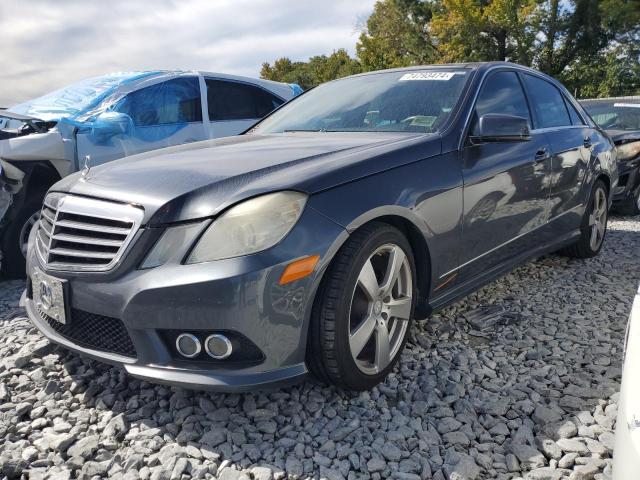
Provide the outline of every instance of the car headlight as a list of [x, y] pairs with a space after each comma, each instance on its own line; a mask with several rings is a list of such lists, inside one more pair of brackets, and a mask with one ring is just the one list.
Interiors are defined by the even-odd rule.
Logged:
[[231, 208], [213, 222], [201, 237], [186, 261], [190, 264], [224, 259], [256, 253], [268, 249], [276, 244], [286, 236], [296, 223], [303, 211], [308, 196], [302, 193], [291, 191], [283, 191], [256, 197], [245, 201]]
[[147, 255], [140, 268], [144, 269], [149, 268], [153, 268], [164, 264], [177, 253], [182, 246], [193, 238], [201, 227], [202, 222], [190, 224], [182, 225], [167, 228]]
[[635, 142], [630, 142], [616, 147], [617, 157], [618, 161], [625, 161], [630, 159], [640, 154], [640, 141], [633, 141]]

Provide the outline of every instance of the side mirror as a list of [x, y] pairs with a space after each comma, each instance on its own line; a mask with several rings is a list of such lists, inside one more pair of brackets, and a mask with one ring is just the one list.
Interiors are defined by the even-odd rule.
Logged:
[[112, 111], [106, 111], [99, 114], [95, 119], [92, 125], [93, 133], [103, 136], [112, 136], [124, 134], [129, 132], [133, 123], [132, 118], [123, 113]]
[[527, 141], [531, 139], [528, 120], [523, 117], [504, 114], [486, 114], [480, 117], [478, 126], [479, 126], [476, 138], [483, 142], [512, 142]]

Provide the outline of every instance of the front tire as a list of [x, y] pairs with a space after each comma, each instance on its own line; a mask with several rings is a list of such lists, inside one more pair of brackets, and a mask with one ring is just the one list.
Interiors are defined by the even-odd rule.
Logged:
[[25, 267], [26, 261], [26, 250], [29, 234], [33, 225], [37, 222], [42, 205], [43, 198], [39, 197], [26, 202], [20, 209], [17, 214], [7, 226], [3, 232], [2, 241], [2, 250], [3, 254], [2, 269], [3, 277], [11, 279], [17, 279], [26, 277]]
[[397, 229], [384, 223], [372, 223], [355, 232], [340, 250], [327, 271], [317, 295], [312, 314], [307, 362], [312, 372], [323, 381], [348, 389], [360, 391], [370, 389], [385, 378], [395, 365], [405, 344], [410, 327], [417, 294], [414, 256], [407, 238]]
[[577, 258], [591, 258], [598, 255], [602, 247], [606, 233], [608, 218], [608, 191], [606, 186], [603, 181], [597, 180], [594, 185], [584, 214], [581, 226], [581, 234], [577, 242], [561, 250], [560, 253], [567, 256]]

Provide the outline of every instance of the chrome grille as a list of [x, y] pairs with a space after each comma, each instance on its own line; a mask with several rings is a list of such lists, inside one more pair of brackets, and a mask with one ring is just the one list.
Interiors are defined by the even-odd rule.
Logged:
[[106, 271], [112, 269], [117, 263], [138, 229], [143, 217], [143, 211], [139, 208], [129, 205], [64, 194], [52, 193], [45, 198], [36, 235], [36, 250], [42, 262], [50, 269], [88, 271]]

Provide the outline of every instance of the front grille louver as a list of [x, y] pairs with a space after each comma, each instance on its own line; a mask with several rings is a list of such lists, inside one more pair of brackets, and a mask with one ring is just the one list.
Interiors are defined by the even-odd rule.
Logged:
[[53, 193], [45, 198], [36, 235], [36, 249], [41, 260], [47, 267], [56, 270], [103, 271], [110, 270], [115, 266], [138, 229], [143, 217], [143, 210], [134, 206], [82, 197]]

